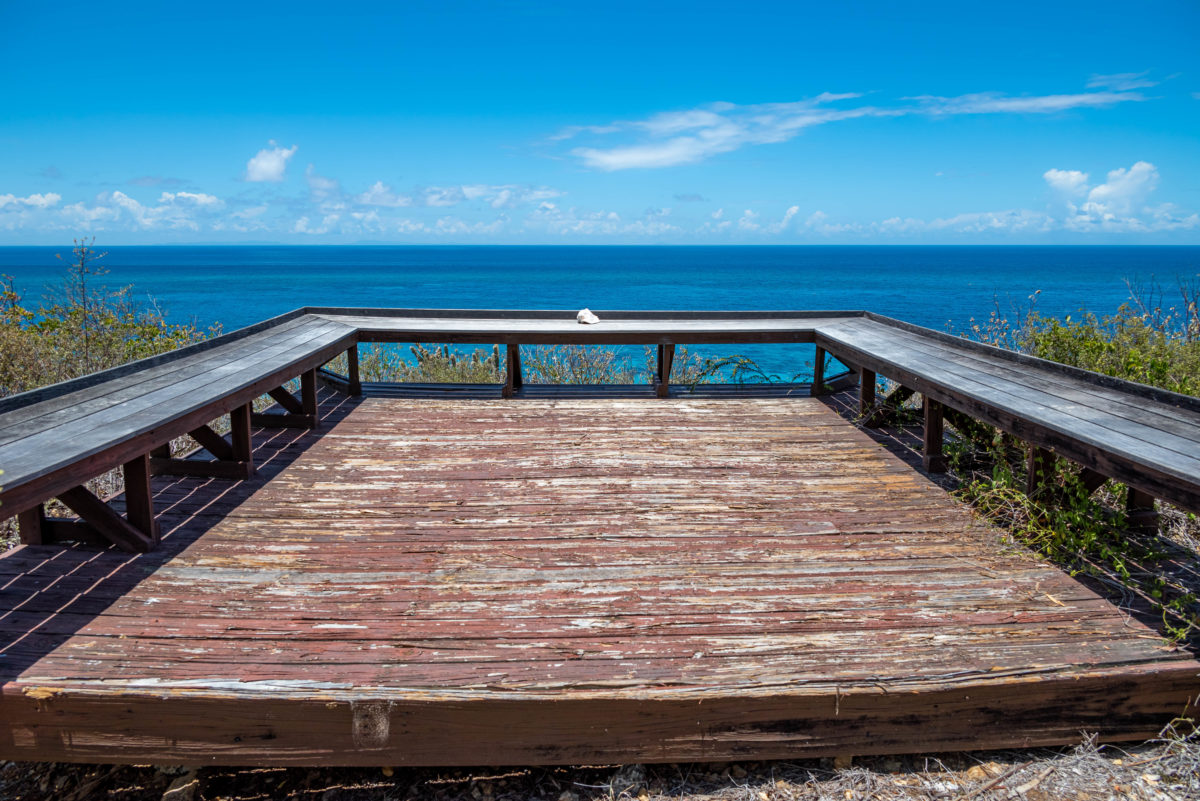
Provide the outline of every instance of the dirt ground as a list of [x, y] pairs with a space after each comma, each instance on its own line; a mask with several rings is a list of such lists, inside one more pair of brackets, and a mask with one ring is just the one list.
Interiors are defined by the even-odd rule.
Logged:
[[1200, 799], [1200, 736], [1189, 723], [1177, 723], [1160, 739], [1137, 745], [1098, 745], [1088, 737], [1074, 748], [785, 762], [557, 767], [419, 769], [200, 768], [196, 770], [167, 766], [107, 766], [7, 762], [0, 766], [0, 798], [13, 800], [206, 801], [263, 801], [270, 799], [325, 801], [432, 799], [439, 801], [590, 801], [678, 799], [682, 801], [789, 801], [793, 799], [828, 799], [832, 801], [911, 799], [1030, 799], [1034, 801], [1069, 799], [1142, 799], [1161, 801]]

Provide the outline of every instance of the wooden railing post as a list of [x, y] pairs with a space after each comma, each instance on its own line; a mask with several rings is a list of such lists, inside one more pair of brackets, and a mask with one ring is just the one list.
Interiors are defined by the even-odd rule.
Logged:
[[346, 352], [348, 368], [347, 370], [348, 378], [348, 395], [357, 397], [362, 395], [362, 387], [360, 377], [358, 344], [356, 341]]
[[824, 394], [825, 374], [826, 352], [822, 347], [817, 346], [815, 352], [813, 376], [810, 392], [813, 396]]
[[657, 382], [656, 393], [658, 398], [665, 398], [669, 397], [670, 379], [675, 351], [675, 344], [659, 344], [657, 348], [657, 371], [656, 376]]
[[944, 427], [942, 404], [926, 396], [923, 399], [924, 419], [923, 466], [929, 473], [942, 473], [947, 471], [947, 459], [943, 451]]
[[521, 389], [523, 385], [522, 371], [518, 344], [508, 344], [506, 351], [506, 381], [501, 393], [503, 398], [512, 398], [517, 390]]

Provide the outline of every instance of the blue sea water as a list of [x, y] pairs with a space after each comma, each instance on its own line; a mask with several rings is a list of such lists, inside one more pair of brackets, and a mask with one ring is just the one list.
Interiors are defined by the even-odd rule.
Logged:
[[[970, 318], [985, 318], [997, 302], [1004, 312], [1025, 304], [1038, 289], [1037, 307], [1043, 314], [1064, 315], [1087, 309], [1102, 313], [1113, 311], [1129, 296], [1124, 280], [1157, 280], [1170, 290], [1179, 278], [1200, 275], [1200, 247], [922, 246], [671, 247], [667, 246], [556, 247], [552, 246], [120, 246], [107, 248], [105, 283], [114, 286], [133, 285], [136, 296], [154, 299], [173, 321], [221, 322], [227, 331], [303, 305], [549, 309], [866, 309], [941, 330], [966, 328]], [[0, 247], [0, 273], [9, 274], [29, 301], [37, 301], [44, 287], [60, 281], [70, 247]]]

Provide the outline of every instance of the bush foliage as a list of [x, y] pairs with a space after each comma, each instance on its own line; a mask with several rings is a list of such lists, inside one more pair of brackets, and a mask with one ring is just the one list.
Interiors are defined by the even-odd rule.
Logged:
[[63, 281], [58, 287], [48, 288], [47, 299], [34, 309], [28, 308], [10, 276], [0, 276], [0, 398], [80, 376], [197, 342], [219, 332], [219, 327], [203, 330], [193, 325], [169, 324], [156, 306], [134, 302], [129, 286], [113, 290], [97, 282], [107, 272], [96, 263], [106, 254], [96, 252], [87, 241], [77, 240]]

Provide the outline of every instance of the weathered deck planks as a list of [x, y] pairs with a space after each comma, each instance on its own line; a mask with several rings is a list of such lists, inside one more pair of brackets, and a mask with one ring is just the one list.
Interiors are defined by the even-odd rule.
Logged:
[[328, 394], [323, 432], [256, 430], [257, 478], [236, 484], [202, 479], [153, 479], [164, 544], [149, 555], [26, 547], [0, 559], [0, 757], [110, 761], [336, 764], [490, 764], [788, 757], [1061, 743], [1088, 729], [1113, 739], [1151, 736], [1200, 692], [1200, 664], [1053, 567], [1004, 542], [936, 487], [812, 398], [421, 400], [380, 397], [351, 400]]

